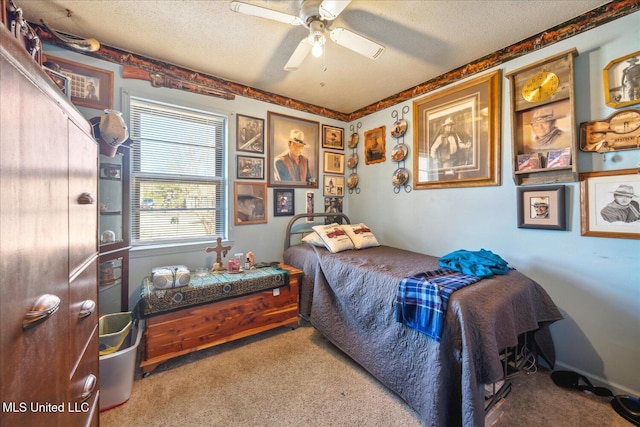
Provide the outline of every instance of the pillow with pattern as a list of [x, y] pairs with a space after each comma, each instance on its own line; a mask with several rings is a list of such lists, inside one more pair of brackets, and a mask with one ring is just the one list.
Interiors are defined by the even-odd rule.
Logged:
[[353, 243], [340, 224], [334, 223], [327, 225], [317, 225], [312, 227], [317, 233], [323, 241], [328, 250], [333, 253], [337, 253], [342, 251], [354, 249]]
[[354, 245], [355, 249], [360, 249], [372, 247], [381, 246], [380, 245], [372, 231], [363, 223], [358, 224], [346, 224], [342, 226], [345, 231], [350, 238]]

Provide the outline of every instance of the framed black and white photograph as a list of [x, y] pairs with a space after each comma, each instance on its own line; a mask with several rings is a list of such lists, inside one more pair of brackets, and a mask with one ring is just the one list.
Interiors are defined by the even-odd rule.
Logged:
[[272, 112], [268, 112], [268, 153], [267, 157], [268, 167], [268, 186], [273, 187], [318, 188], [318, 172], [320, 139], [319, 122], [293, 117]]
[[603, 72], [605, 103], [609, 106], [615, 108], [620, 108], [640, 102], [640, 51], [637, 51], [616, 59], [608, 63]]
[[413, 188], [418, 189], [488, 186], [499, 185], [500, 181], [499, 167], [500, 161], [500, 71], [495, 71], [450, 87], [436, 93], [424, 97], [413, 102], [414, 132], [414, 148]]
[[332, 175], [324, 175], [323, 186], [323, 196], [336, 196], [340, 197], [344, 196], [344, 190], [345, 180], [344, 176]]
[[256, 153], [257, 154], [264, 154], [264, 121], [263, 119], [237, 114], [236, 117], [236, 136], [237, 140], [236, 147], [236, 151]]
[[[333, 213], [338, 214], [343, 212], [343, 197], [324, 197], [324, 213]], [[342, 216], [326, 216], [325, 219], [325, 224], [330, 224], [335, 223], [342, 224]]]
[[235, 181], [234, 186], [235, 193], [234, 206], [234, 215], [235, 219], [234, 223], [238, 225], [267, 223], [266, 207], [267, 205], [267, 188], [266, 183], [244, 182]]
[[323, 172], [327, 173], [340, 174], [344, 174], [345, 168], [345, 154], [341, 153], [337, 153], [328, 151], [325, 151], [323, 159]]
[[335, 149], [344, 150], [344, 129], [342, 128], [326, 125], [322, 125], [322, 148]]
[[295, 193], [294, 189], [274, 189], [274, 216], [293, 216], [295, 212]]
[[580, 187], [581, 235], [587, 236], [634, 239], [640, 239], [640, 175], [636, 169], [623, 169], [619, 170], [579, 173]]
[[556, 186], [522, 187], [518, 187], [518, 202], [517, 211], [519, 228], [549, 229], [552, 230], [566, 230], [565, 189], [565, 185], [558, 185]]
[[260, 157], [246, 156], [236, 155], [237, 160], [236, 169], [236, 174], [238, 179], [257, 179], [261, 180], [264, 179], [264, 158]]

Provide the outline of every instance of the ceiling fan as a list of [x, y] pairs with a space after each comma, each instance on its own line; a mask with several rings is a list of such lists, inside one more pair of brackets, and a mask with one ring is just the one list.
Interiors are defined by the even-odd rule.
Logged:
[[309, 35], [302, 39], [284, 67], [285, 71], [292, 71], [299, 67], [310, 51], [317, 57], [321, 56], [326, 42], [326, 31], [332, 41], [355, 52], [372, 59], [378, 58], [384, 51], [385, 47], [359, 34], [344, 28], [328, 29], [329, 24], [350, 4], [351, 0], [300, 0], [300, 8], [297, 16], [258, 6], [238, 1], [232, 1], [230, 7], [232, 11], [244, 14], [273, 20], [292, 25], [302, 25], [309, 30]]

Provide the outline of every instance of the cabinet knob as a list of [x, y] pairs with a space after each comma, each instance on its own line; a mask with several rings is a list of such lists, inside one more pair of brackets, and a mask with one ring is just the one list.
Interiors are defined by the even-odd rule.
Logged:
[[31, 310], [26, 313], [23, 320], [23, 329], [29, 329], [45, 321], [58, 310], [61, 301], [59, 297], [49, 294], [42, 294], [33, 304]]
[[83, 192], [78, 198], [78, 203], [84, 205], [93, 204], [95, 203], [95, 199], [93, 195], [87, 192]]
[[97, 384], [97, 379], [95, 375], [91, 374], [90, 373], [85, 381], [85, 382], [81, 396], [81, 401], [83, 402], [89, 399], [92, 395], [94, 391]]
[[85, 300], [82, 304], [81, 309], [79, 315], [80, 320], [89, 316], [94, 312], [96, 307], [96, 303], [92, 300]]

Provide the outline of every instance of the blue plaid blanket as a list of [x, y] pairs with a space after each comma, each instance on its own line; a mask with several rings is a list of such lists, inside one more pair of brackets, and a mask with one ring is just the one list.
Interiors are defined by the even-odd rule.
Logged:
[[400, 322], [425, 334], [436, 341], [440, 341], [449, 299], [451, 294], [455, 291], [469, 285], [480, 281], [482, 277], [464, 274], [447, 268], [443, 268], [435, 270], [416, 274], [402, 279], [399, 283], [396, 300], [396, 321]]

